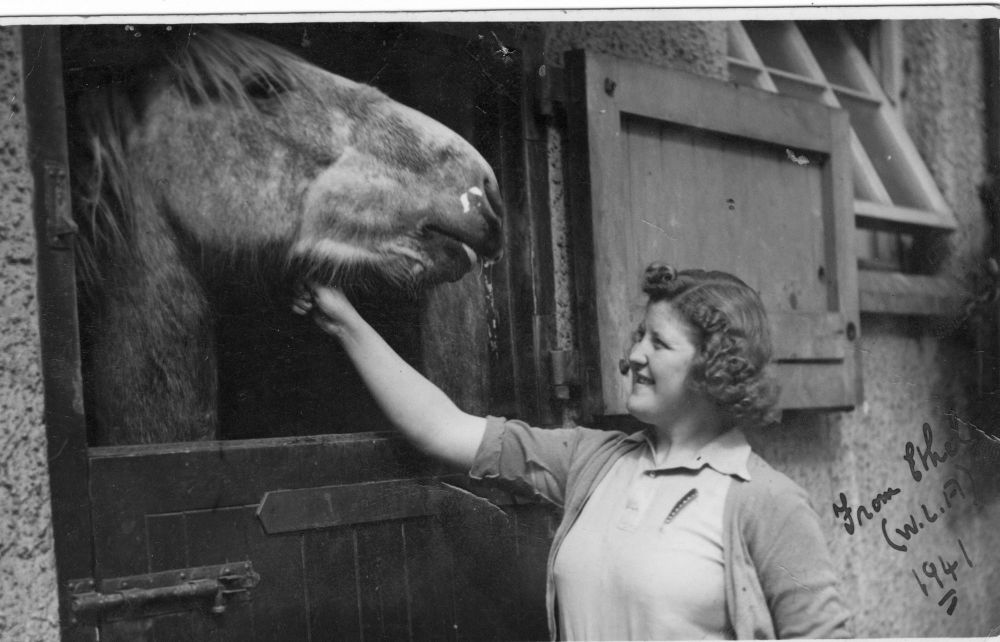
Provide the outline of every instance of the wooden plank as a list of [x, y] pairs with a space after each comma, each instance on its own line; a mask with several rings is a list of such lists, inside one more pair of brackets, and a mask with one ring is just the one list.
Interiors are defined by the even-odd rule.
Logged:
[[546, 570], [547, 558], [558, 521], [556, 513], [552, 507], [543, 504], [520, 505], [509, 511], [514, 521], [517, 558], [516, 572], [509, 575], [514, 580], [510, 589], [517, 598], [516, 607], [519, 616], [516, 621], [517, 629], [512, 637], [516, 639], [543, 639], [547, 634], [547, 614], [545, 608]]
[[[825, 271], [828, 310], [842, 313], [847, 326], [848, 338], [854, 346], [860, 338], [860, 320], [858, 306], [857, 263], [854, 248], [855, 232], [851, 208], [852, 200], [850, 158], [848, 152], [847, 134], [850, 129], [848, 115], [843, 112], [832, 113], [828, 123], [833, 146], [823, 173], [822, 195]], [[828, 371], [828, 376], [841, 381], [848, 394], [838, 402], [841, 407], [852, 407], [863, 402], [863, 387], [859, 353], [855, 350], [853, 354], [848, 353], [842, 364]], [[830, 389], [838, 389], [835, 384]]]
[[932, 276], [861, 270], [858, 275], [860, 294], [860, 308], [862, 312], [908, 315], [952, 317], [959, 313], [969, 295], [963, 285], [949, 278]]
[[[559, 422], [562, 406], [554, 401], [551, 370], [550, 351], [556, 348], [555, 313], [556, 306], [554, 254], [549, 189], [549, 158], [547, 124], [538, 119], [538, 110], [551, 109], [551, 105], [540, 105], [546, 101], [541, 95], [539, 71], [544, 65], [544, 40], [542, 32], [530, 30], [522, 42], [522, 57], [520, 107], [525, 185], [524, 202], [524, 216], [531, 221], [530, 271], [532, 294], [530, 303], [533, 311], [531, 338], [535, 391], [526, 397], [522, 416], [534, 425], [547, 425]], [[526, 345], [521, 340], [515, 340], [515, 345]]]
[[[95, 504], [94, 548], [100, 576], [110, 577], [142, 573], [147, 566], [145, 524], [145, 515], [233, 506], [257, 505], [267, 491], [300, 486], [318, 486], [411, 476], [428, 460], [410, 451], [397, 436], [352, 435], [317, 438], [297, 438], [227, 443], [220, 442], [98, 449], [91, 466], [93, 496], [101, 500]], [[424, 468], [423, 477], [435, 470]]]
[[442, 525], [438, 520], [419, 519], [406, 521], [403, 525], [411, 618], [411, 640], [457, 640], [458, 630], [454, 602], [454, 561], [452, 551], [442, 531]]
[[[688, 73], [606, 55], [587, 52], [591, 92], [605, 96], [605, 78], [615, 83], [613, 97], [609, 102], [613, 109], [646, 117], [746, 138], [815, 151], [828, 151], [831, 145], [827, 128], [822, 125], [829, 116], [830, 109], [822, 105], [747, 87], [737, 86]], [[659, 86], [669, 91], [650, 91]], [[741, 114], [742, 118], [733, 118], [733, 114]]]
[[118, 510], [112, 504], [108, 495], [102, 495], [100, 503], [95, 499], [93, 545], [95, 563], [94, 576], [98, 580], [108, 578], [140, 574], [148, 569], [147, 540], [145, 513], [141, 511]]
[[[514, 378], [521, 384], [519, 416], [536, 426], [558, 422], [559, 406], [553, 403], [549, 354], [556, 336], [554, 331], [555, 293], [554, 258], [549, 200], [549, 160], [545, 128], [539, 128], [534, 109], [535, 94], [531, 90], [536, 81], [538, 68], [543, 62], [542, 42], [525, 42], [519, 86], [518, 120], [521, 124], [520, 131], [504, 134], [520, 142], [519, 165], [522, 173], [520, 179], [514, 174], [515, 184], [523, 184], [521, 217], [524, 221], [528, 232], [520, 276], [525, 284], [524, 288], [514, 290], [515, 298], [512, 302], [522, 311], [511, 316], [519, 322], [513, 326], [514, 333], [512, 343], [519, 358], [515, 363], [519, 369]], [[530, 344], [532, 350], [523, 349]]]
[[933, 230], [950, 231], [957, 229], [957, 224], [942, 212], [926, 210], [871, 201], [857, 198], [854, 202], [854, 210], [859, 224], [873, 226], [883, 226], [891, 225], [893, 229], [899, 229], [900, 226], [907, 227], [929, 228]]
[[356, 537], [353, 529], [346, 528], [311, 532], [304, 535], [304, 582], [308, 605], [308, 622], [312, 640], [352, 640], [361, 639], [361, 628], [358, 585]]
[[[624, 291], [629, 306], [620, 311], [614, 332], [602, 332], [601, 340], [612, 362], [617, 363], [618, 359], [627, 358], [631, 347], [630, 335], [643, 319], [645, 299], [641, 291], [641, 276], [651, 260], [672, 261], [671, 247], [677, 240], [677, 216], [688, 210], [684, 205], [673, 201], [665, 202], [659, 189], [667, 172], [673, 177], [679, 172], [691, 172], [696, 171], [685, 164], [681, 167], [665, 167], [662, 155], [661, 135], [662, 123], [647, 119], [623, 118], [621, 126], [621, 141], [627, 161], [621, 168], [627, 201], [634, 221], [635, 233], [625, 238], [632, 244], [624, 248], [615, 245], [601, 246], [598, 253], [621, 252], [626, 259], [624, 273], [604, 276]], [[608, 382], [614, 385], [613, 400], [625, 400], [632, 385], [629, 376], [614, 376], [614, 370], [605, 370]], [[686, 194], [682, 191], [672, 193], [673, 198], [683, 199]], [[608, 405], [607, 411], [620, 407], [618, 402]], [[614, 367], [605, 360], [604, 367]]]
[[443, 530], [454, 559], [454, 580], [455, 620], [457, 636], [460, 640], [501, 640], [524, 639], [518, 633], [520, 614], [516, 589], [516, 557], [512, 524], [508, 517], [494, 512], [478, 513], [467, 511], [453, 511], [442, 516]]
[[[588, 116], [588, 93], [586, 75], [586, 58], [582, 51], [569, 51], [565, 57], [566, 113], [567, 117], [566, 162], [564, 177], [566, 187], [569, 239], [573, 248], [573, 294], [577, 323], [579, 328], [599, 328], [596, 290], [597, 268], [595, 258], [594, 211], [597, 206], [593, 189], [590, 162], [592, 148], [597, 153], [604, 153], [595, 140], [592, 144]], [[601, 353], [598, 331], [578, 332], [581, 387], [580, 414], [583, 421], [603, 412]]]
[[919, 199], [921, 208], [940, 213], [942, 222], [946, 225], [956, 225], [954, 215], [938, 189], [934, 180], [908, 135], [901, 120], [892, 108], [878, 80], [867, 64], [862, 54], [852, 43], [849, 36], [843, 28], [834, 25], [834, 32], [843, 47], [847, 63], [853, 76], [861, 81], [866, 92], [879, 98], [880, 102], [878, 117], [881, 129], [889, 134], [888, 138], [891, 143], [891, 154], [897, 161], [893, 166], [900, 172], [910, 191]]
[[91, 449], [92, 492], [95, 497], [114, 497], [116, 505], [100, 509], [103, 523], [132, 518], [132, 514], [161, 513], [258, 503], [266, 492], [276, 489], [319, 486], [418, 476], [430, 476], [440, 471], [440, 465], [411, 448], [402, 437], [391, 433], [362, 433], [357, 434], [223, 442], [195, 442], [149, 446], [129, 446]]
[[178, 568], [187, 568], [193, 566], [189, 563], [187, 548], [188, 547], [186, 517], [184, 513], [174, 513], [161, 515], [146, 515], [147, 559], [147, 572], [154, 572], [165, 571]]
[[257, 510], [257, 515], [268, 534], [285, 533], [439, 514], [456, 506], [467, 507], [471, 510], [501, 511], [489, 502], [470, 493], [432, 480], [412, 480], [408, 479], [267, 492]]
[[841, 313], [806, 313], [768, 312], [772, 326], [774, 347], [773, 356], [774, 361], [799, 361], [803, 360], [822, 361], [841, 361], [845, 358], [846, 328], [846, 321]]
[[[520, 127], [521, 119], [517, 103], [511, 104], [504, 98], [495, 95], [490, 109], [491, 125], [484, 128], [491, 147], [497, 149], [494, 167], [503, 190], [508, 216], [503, 228], [505, 257], [491, 269], [493, 277], [486, 289], [489, 315], [485, 322], [490, 330], [488, 364], [490, 375], [488, 394], [484, 401], [490, 412], [504, 416], [519, 416], [527, 402], [525, 395], [534, 396], [534, 370], [531, 357], [526, 349], [533, 344], [531, 336], [532, 320], [531, 224], [524, 212], [524, 179]], [[499, 80], [510, 75], [510, 70], [497, 70]]]
[[360, 604], [363, 639], [367, 641], [380, 640], [391, 642], [410, 638], [410, 617], [407, 595], [407, 573], [403, 538], [400, 523], [393, 522], [386, 524], [365, 524], [357, 528], [358, 546], [358, 567], [360, 591]]
[[831, 376], [830, 368], [826, 364], [811, 362], [786, 362], [777, 365], [777, 374], [781, 389], [777, 406], [781, 409], [810, 409], [814, 410], [847, 409], [854, 406], [854, 382], [847, 377], [841, 376]]
[[[610, 79], [616, 74], [605, 74], [591, 53], [587, 52], [585, 74], [587, 133], [593, 153], [589, 157], [590, 188], [593, 195], [593, 269], [597, 277], [596, 288], [592, 295], [600, 302], [596, 309], [597, 327], [601, 335], [600, 342], [606, 348], [600, 352], [599, 369], [595, 375], [600, 378], [602, 389], [600, 412], [608, 412], [607, 403], [616, 407], [621, 395], [621, 385], [618, 367], [620, 357], [616, 342], [621, 338], [607, 336], [609, 332], [619, 332], [631, 326], [629, 288], [621, 286], [637, 278], [632, 272], [633, 261], [627, 249], [635, 246], [634, 226], [621, 224], [629, 218], [629, 185], [618, 174], [627, 165], [625, 147], [621, 138], [622, 115], [612, 95], [618, 91], [606, 91], [612, 87], [604, 81], [621, 82], [624, 78]], [[614, 65], [616, 60], [610, 58], [601, 60], [608, 65]], [[580, 327], [587, 327], [582, 320]]]
[[[249, 532], [249, 556], [261, 578], [260, 584], [253, 589], [251, 596], [255, 640], [281, 642], [287, 640], [309, 640], [308, 598], [305, 591], [305, 578], [303, 540], [301, 535], [267, 536], [258, 528], [245, 526]], [[322, 631], [314, 631], [319, 640], [325, 635]]]

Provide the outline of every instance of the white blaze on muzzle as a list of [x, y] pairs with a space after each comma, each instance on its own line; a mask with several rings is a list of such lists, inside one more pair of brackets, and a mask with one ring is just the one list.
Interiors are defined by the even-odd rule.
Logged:
[[463, 213], [468, 213], [472, 210], [469, 194], [483, 198], [485, 193], [478, 187], [470, 187], [465, 193], [461, 194], [459, 198], [463, 209]]

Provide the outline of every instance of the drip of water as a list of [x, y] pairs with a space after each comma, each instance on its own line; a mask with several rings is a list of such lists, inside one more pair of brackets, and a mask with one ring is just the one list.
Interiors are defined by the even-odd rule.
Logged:
[[498, 327], [498, 315], [496, 309], [494, 290], [492, 276], [492, 267], [495, 263], [483, 261], [480, 265], [480, 273], [484, 288], [486, 303], [487, 328], [488, 334], [488, 345], [489, 349], [494, 355], [499, 351]]

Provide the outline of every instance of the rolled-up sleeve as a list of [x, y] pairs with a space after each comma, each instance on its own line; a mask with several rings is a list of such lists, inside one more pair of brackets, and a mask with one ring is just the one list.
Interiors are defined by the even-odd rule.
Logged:
[[552, 429], [532, 427], [521, 421], [492, 417], [487, 418], [486, 430], [469, 473], [472, 478], [483, 480], [497, 480], [515, 492], [541, 497], [559, 506], [564, 504], [567, 479], [581, 440], [586, 440], [588, 433], [600, 432], [582, 428], [556, 428]]

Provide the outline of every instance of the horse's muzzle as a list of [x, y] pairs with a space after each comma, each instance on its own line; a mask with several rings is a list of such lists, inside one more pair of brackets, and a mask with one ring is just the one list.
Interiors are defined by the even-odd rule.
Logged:
[[481, 247], [475, 248], [482, 259], [488, 262], [494, 262], [503, 257], [503, 220], [505, 216], [505, 209], [500, 191], [495, 179], [488, 177], [484, 182], [484, 191], [486, 198], [486, 207], [482, 208], [482, 213], [487, 225], [487, 234]]

